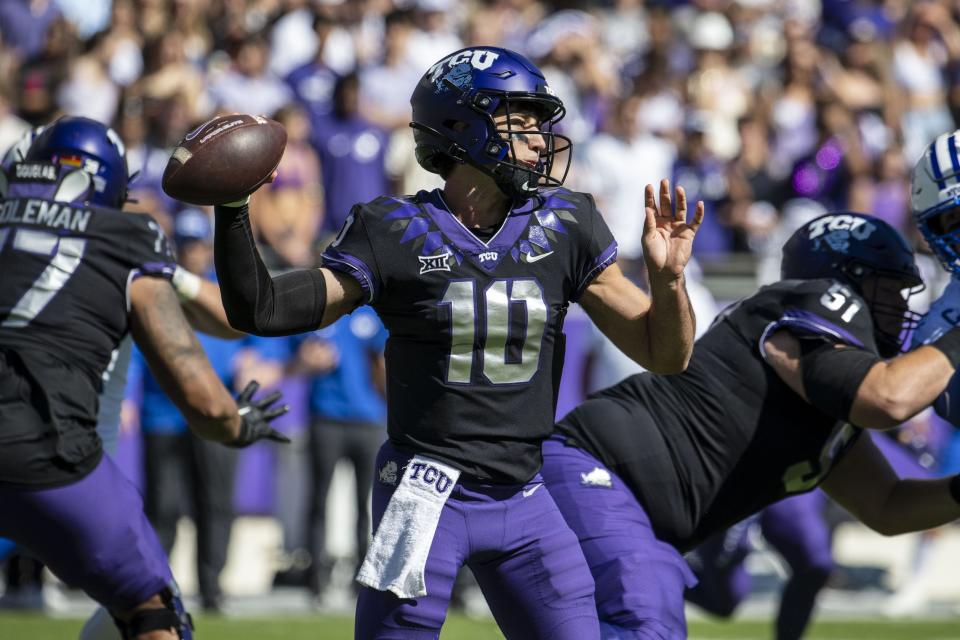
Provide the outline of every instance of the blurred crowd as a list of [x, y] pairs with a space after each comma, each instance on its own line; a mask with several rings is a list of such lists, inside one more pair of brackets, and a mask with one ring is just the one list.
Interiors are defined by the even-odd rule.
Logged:
[[[568, 111], [558, 128], [573, 140], [574, 161], [566, 186], [593, 193], [620, 246], [621, 258], [640, 263], [643, 187], [667, 176], [706, 203], [706, 221], [695, 243], [695, 255], [706, 270], [737, 255], [753, 257], [761, 280], [775, 279], [780, 245], [793, 229], [824, 210], [850, 209], [878, 215], [914, 239], [909, 208], [909, 169], [932, 139], [960, 123], [960, 2], [954, 0], [556, 0], [1, 0], [0, 5], [0, 150], [12, 145], [27, 129], [70, 113], [112, 124], [127, 145], [132, 181], [130, 209], [150, 212], [164, 225], [190, 269], [211, 277], [210, 214], [167, 198], [159, 184], [171, 149], [186, 132], [218, 113], [240, 112], [270, 115], [286, 127], [289, 142], [276, 180], [253, 196], [252, 221], [267, 264], [276, 271], [318, 264], [319, 252], [347, 215], [351, 205], [387, 193], [410, 193], [439, 186], [439, 178], [422, 170], [414, 159], [409, 97], [426, 68], [463, 45], [492, 45], [518, 50], [540, 66]], [[303, 550], [306, 562], [292, 562], [278, 581], [308, 585], [319, 594], [330, 578], [331, 560], [324, 556], [325, 492], [338, 457], [354, 459], [360, 491], [357, 548], [366, 544], [365, 492], [372, 481], [372, 458], [383, 435], [381, 328], [375, 316], [353, 315], [341, 327], [296, 340], [204, 345], [223, 360], [223, 376], [239, 389], [251, 376], [284, 389], [292, 406], [286, 429], [299, 437], [282, 459], [278, 506], [291, 559]], [[174, 416], [152, 405], [149, 375], [133, 368], [127, 424], [139, 423], [145, 433], [147, 508], [169, 549], [178, 506], [169, 504], [169, 477], [188, 474], [160, 468], [160, 461], [176, 460], [194, 469], [193, 514], [205, 513], [200, 576], [205, 606], [218, 607], [217, 573], [224, 567], [233, 479], [203, 476], [212, 467], [233, 472], [235, 461], [209, 462]], [[294, 498], [297, 472], [304, 497]]]
[[956, 80], [960, 71], [960, 3], [947, 0], [610, 0], [603, 2], [516, 0], [315, 0], [7, 0], [0, 7], [0, 147], [14, 140], [25, 126], [45, 123], [60, 113], [83, 115], [114, 124], [128, 144], [139, 206], [159, 215], [175, 216], [178, 207], [158, 190], [169, 147], [193, 126], [222, 111], [270, 114], [286, 126], [291, 139], [278, 181], [257, 202], [257, 231], [277, 268], [313, 263], [319, 237], [337, 228], [352, 203], [386, 192], [411, 192], [437, 183], [413, 161], [409, 97], [421, 73], [445, 54], [469, 44], [497, 45], [521, 51], [540, 66], [568, 109], [561, 128], [576, 144], [570, 187], [593, 191], [628, 257], [639, 253], [638, 211], [643, 184], [669, 175], [707, 203], [707, 227], [698, 237], [697, 254], [705, 262], [736, 252], [761, 252], [793, 202], [873, 212], [904, 230], [908, 229], [907, 174], [914, 160], [935, 135], [954, 128], [960, 101]]

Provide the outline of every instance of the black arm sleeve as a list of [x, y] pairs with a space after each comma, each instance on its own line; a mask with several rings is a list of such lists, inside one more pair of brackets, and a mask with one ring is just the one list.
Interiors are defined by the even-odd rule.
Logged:
[[843, 346], [838, 348], [835, 343], [829, 341], [806, 339], [801, 341], [801, 360], [803, 384], [809, 402], [828, 415], [839, 420], [847, 421], [858, 390], [870, 369], [881, 360], [878, 356], [864, 349]]
[[260, 336], [275, 336], [290, 335], [314, 330], [321, 325], [326, 303], [326, 287], [322, 272], [318, 269], [300, 269], [272, 278], [258, 253], [249, 221], [249, 208], [245, 205], [239, 208], [216, 206], [215, 211], [216, 218], [214, 248], [215, 265], [225, 312], [230, 323], [235, 329]]

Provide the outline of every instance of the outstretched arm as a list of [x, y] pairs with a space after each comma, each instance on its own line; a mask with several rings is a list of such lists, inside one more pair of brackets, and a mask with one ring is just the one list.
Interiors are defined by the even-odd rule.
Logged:
[[249, 221], [248, 207], [245, 202], [242, 206], [216, 206], [215, 211], [216, 218], [215, 237], [215, 263], [224, 307], [231, 326], [239, 330], [262, 336], [290, 335], [310, 331], [329, 324], [355, 308], [362, 300], [362, 291], [358, 283], [351, 278], [324, 268], [295, 270], [272, 279], [258, 252]]
[[623, 352], [648, 370], [658, 373], [677, 373], [685, 369], [692, 353], [695, 330], [695, 316], [687, 294], [683, 271], [691, 255], [693, 239], [704, 215], [703, 202], [697, 202], [693, 223], [686, 223], [687, 205], [685, 194], [681, 187], [676, 188], [677, 208], [674, 216], [669, 181], [662, 180], [660, 186], [660, 205], [658, 210], [651, 185], [647, 185], [645, 192], [646, 203], [643, 248], [650, 285], [649, 297], [625, 277], [616, 265], [607, 268], [587, 287], [580, 301], [596, 325]]
[[185, 316], [194, 329], [219, 338], [231, 340], [241, 338], [247, 334], [231, 328], [223, 306], [219, 287], [214, 283], [192, 273], [178, 264], [173, 272], [171, 283], [179, 298]]
[[934, 528], [960, 518], [960, 506], [950, 485], [960, 486], [956, 477], [933, 479], [900, 479], [868, 434], [863, 434], [829, 473], [822, 486], [832, 498], [870, 528], [884, 535], [895, 535]]
[[132, 333], [158, 382], [184, 416], [192, 429], [203, 438], [235, 446], [245, 446], [261, 438], [281, 439], [269, 426], [269, 421], [284, 412], [267, 411], [263, 402], [269, 404], [278, 398], [252, 402], [252, 390], [236, 402], [214, 371], [182, 312], [177, 297], [169, 284], [161, 279], [145, 277], [133, 281], [130, 288]]
[[156, 278], [139, 278], [131, 286], [131, 330], [153, 373], [164, 390], [185, 417], [188, 423], [201, 437], [221, 442], [233, 440], [239, 435], [240, 419], [236, 402], [215, 373], [182, 312], [177, 297], [168, 283]]
[[786, 330], [776, 331], [765, 343], [765, 360], [793, 390], [806, 400], [837, 419], [846, 420], [861, 428], [887, 429], [902, 423], [932, 404], [946, 387], [954, 373], [956, 367], [941, 349], [960, 338], [960, 329], [953, 329], [933, 344], [924, 346], [886, 361], [865, 350], [844, 345], [825, 345], [804, 351], [799, 339]]

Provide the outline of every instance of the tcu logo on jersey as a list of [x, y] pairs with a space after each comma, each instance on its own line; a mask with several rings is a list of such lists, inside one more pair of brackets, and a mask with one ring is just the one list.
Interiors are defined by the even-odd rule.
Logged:
[[432, 486], [437, 493], [441, 494], [445, 493], [449, 490], [453, 483], [450, 477], [436, 467], [422, 462], [415, 462], [410, 464], [410, 480], [416, 480], [424, 484]]
[[438, 271], [450, 271], [449, 261], [451, 254], [447, 252], [439, 255], [429, 256], [418, 256], [421, 266], [419, 273], [422, 275], [429, 272]]
[[490, 251], [484, 252], [479, 254], [479, 258], [480, 262], [496, 261], [499, 256], [497, 252]]
[[467, 64], [476, 69], [483, 70], [489, 68], [499, 56], [499, 53], [487, 50], [479, 49], [475, 50], [468, 50], [457, 53], [431, 67], [428, 72], [430, 81], [435, 84], [445, 69], [450, 69], [462, 64]]
[[841, 231], [848, 231], [849, 235], [858, 240], [864, 240], [868, 238], [876, 228], [874, 224], [861, 217], [856, 217], [844, 214], [838, 214], [839, 215], [826, 216], [818, 220], [811, 224], [809, 238], [812, 239], [818, 238], [826, 232]]

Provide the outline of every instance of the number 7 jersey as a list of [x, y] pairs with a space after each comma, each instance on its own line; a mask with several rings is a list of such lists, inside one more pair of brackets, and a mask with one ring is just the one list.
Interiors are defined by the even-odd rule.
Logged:
[[94, 423], [97, 412], [97, 396], [115, 355], [115, 349], [128, 330], [128, 286], [140, 274], [157, 274], [174, 266], [162, 229], [150, 216], [91, 206], [76, 205], [39, 198], [25, 197], [0, 200], [0, 274], [0, 348], [15, 351], [51, 395], [61, 399], [61, 405], [70, 407], [70, 420]]
[[323, 265], [356, 278], [390, 334], [386, 347], [389, 436], [394, 445], [450, 463], [474, 478], [498, 482], [522, 482], [536, 474], [541, 463], [540, 444], [552, 431], [557, 391], [564, 353], [562, 326], [569, 301], [578, 299], [593, 278], [616, 259], [616, 244], [589, 195], [552, 188], [514, 208], [493, 237], [483, 243], [450, 212], [438, 190], [403, 198], [382, 198], [353, 208], [337, 238], [324, 254]]

